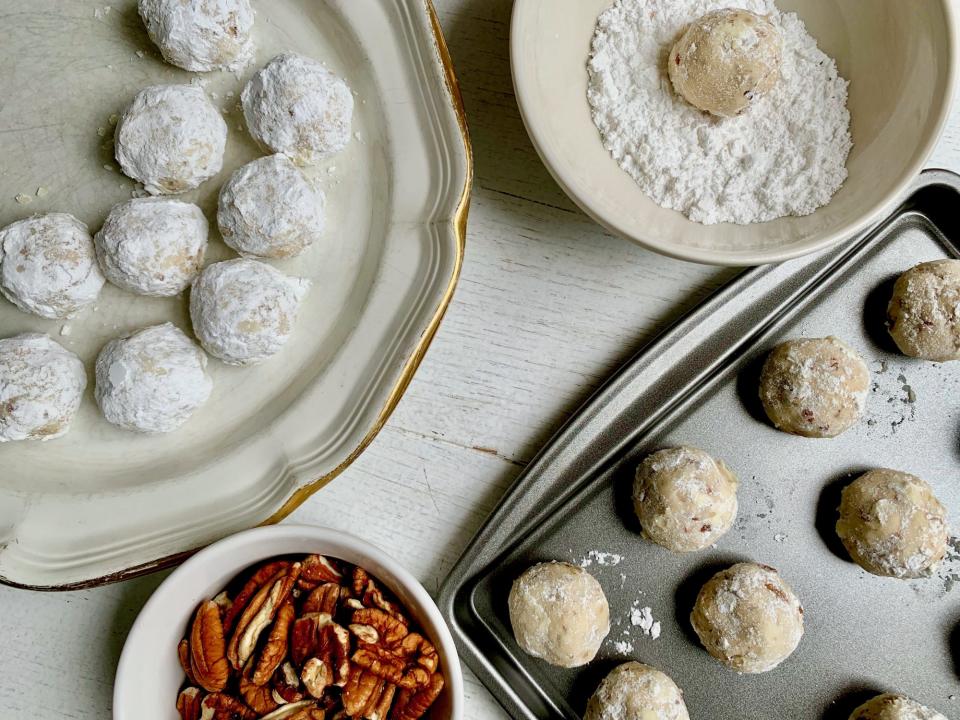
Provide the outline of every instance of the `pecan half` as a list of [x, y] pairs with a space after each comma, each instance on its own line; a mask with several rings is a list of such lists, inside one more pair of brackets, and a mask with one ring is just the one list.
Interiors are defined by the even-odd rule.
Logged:
[[273, 711], [282, 703], [277, 701], [273, 695], [273, 690], [269, 686], [257, 685], [245, 677], [241, 676], [238, 687], [241, 695], [245, 703], [259, 715], [263, 715]]
[[296, 612], [292, 603], [288, 601], [278, 611], [276, 619], [261, 653], [252, 676], [253, 683], [257, 685], [263, 685], [267, 683], [287, 655], [290, 631], [291, 626], [294, 621]]
[[390, 715], [390, 720], [417, 720], [423, 716], [441, 693], [444, 685], [444, 680], [442, 674], [434, 674], [424, 688], [414, 691], [403, 689], [398, 693], [396, 702]]
[[307, 557], [302, 561], [302, 570], [298, 584], [301, 588], [312, 589], [321, 584], [328, 583], [340, 583], [342, 579], [342, 574], [330, 560], [323, 556], [315, 554]]
[[394, 684], [399, 684], [405, 675], [406, 664], [403, 658], [397, 656], [385, 649], [375, 645], [361, 644], [351, 657], [351, 661], [354, 665], [365, 669], [373, 674]]
[[195, 687], [188, 687], [181, 691], [177, 699], [176, 706], [182, 720], [199, 720], [201, 713], [201, 708], [202, 694], [199, 688]]
[[409, 622], [398, 605], [388, 600], [380, 589], [369, 575], [363, 568], [355, 567], [354, 569], [351, 588], [355, 597], [360, 599], [365, 607], [380, 609], [405, 625]]
[[194, 685], [198, 684], [193, 675], [192, 669], [190, 665], [190, 653], [189, 642], [186, 638], [180, 641], [177, 649], [179, 662], [185, 674], [190, 685]]
[[229, 609], [224, 614], [223, 623], [225, 635], [229, 634], [232, 630], [236, 621], [254, 596], [266, 585], [277, 578], [279, 574], [289, 568], [290, 563], [286, 561], [275, 561], [264, 564], [254, 572], [234, 599]]
[[354, 611], [351, 622], [355, 625], [366, 625], [375, 629], [379, 635], [378, 643], [389, 648], [395, 647], [406, 637], [409, 632], [405, 624], [383, 610], [376, 608], [366, 608]]
[[387, 684], [385, 680], [360, 667], [354, 667], [351, 671], [349, 680], [343, 689], [342, 700], [345, 711], [349, 716], [368, 718], [370, 713], [378, 706]]
[[255, 712], [239, 700], [223, 693], [218, 692], [206, 696], [201, 703], [201, 720], [253, 720], [257, 717]]
[[341, 588], [338, 584], [330, 582], [322, 584], [313, 589], [304, 601], [301, 609], [303, 613], [326, 613], [332, 615], [336, 613], [341, 594]]
[[401, 642], [399, 650], [405, 659], [408, 665], [413, 665], [399, 684], [408, 689], [426, 686], [430, 681], [431, 677], [437, 670], [439, 663], [439, 657], [435, 647], [418, 633], [409, 633]]
[[233, 634], [227, 647], [227, 657], [234, 668], [238, 670], [242, 668], [253, 653], [260, 635], [273, 621], [280, 607], [287, 601], [299, 575], [300, 567], [299, 563], [294, 563], [274, 580], [264, 585], [251, 600], [237, 621]]
[[225, 654], [225, 641], [219, 606], [211, 601], [205, 601], [198, 609], [192, 625], [189, 643], [190, 665], [195, 682], [211, 693], [225, 689], [229, 675], [229, 667]]

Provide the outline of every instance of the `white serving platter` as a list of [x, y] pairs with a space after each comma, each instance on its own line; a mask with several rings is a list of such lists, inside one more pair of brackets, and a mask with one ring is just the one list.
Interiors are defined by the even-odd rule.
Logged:
[[311, 278], [314, 287], [303, 305], [294, 337], [278, 356], [257, 368], [233, 368], [211, 360], [215, 389], [210, 401], [180, 430], [165, 436], [142, 436], [116, 429], [101, 418], [92, 397], [92, 364], [107, 340], [142, 326], [169, 320], [190, 332], [185, 296], [167, 300], [138, 297], [107, 284], [97, 304], [70, 321], [48, 321], [21, 312], [0, 298], [0, 338], [27, 331], [47, 332], [86, 361], [91, 384], [70, 433], [59, 440], [0, 444], [0, 582], [33, 588], [59, 589], [103, 583], [160, 568], [229, 533], [280, 519], [346, 467], [367, 446], [399, 400], [435, 332], [454, 290], [462, 259], [473, 163], [463, 113], [446, 49], [429, 0], [255, 0], [257, 63], [241, 73], [191, 74], [164, 63], [144, 32], [133, 0], [0, 0], [0, 226], [42, 211], [70, 212], [97, 230], [113, 204], [129, 198], [136, 188], [113, 161], [111, 138], [116, 115], [141, 87], [153, 84], [202, 82], [215, 105], [222, 108], [230, 130], [224, 172], [182, 198], [199, 203], [212, 222], [208, 262], [232, 256], [215, 231], [215, 204], [220, 185], [234, 168], [261, 154], [247, 134], [237, 102], [245, 80], [270, 57], [288, 49], [319, 59], [347, 80], [356, 92], [355, 137], [344, 152], [312, 172], [328, 197], [328, 241], [299, 258], [276, 263], [285, 272]]

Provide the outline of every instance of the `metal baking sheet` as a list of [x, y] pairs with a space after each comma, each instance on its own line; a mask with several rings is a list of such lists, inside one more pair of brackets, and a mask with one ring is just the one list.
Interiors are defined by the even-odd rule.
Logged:
[[[833, 533], [839, 490], [858, 473], [879, 465], [908, 471], [928, 480], [950, 512], [951, 528], [960, 521], [960, 363], [934, 364], [900, 356], [885, 331], [885, 309], [895, 277], [919, 261], [958, 256], [960, 237], [960, 175], [928, 170], [893, 215], [870, 232], [837, 249], [781, 265], [748, 270], [620, 370], [546, 446], [519, 479], [446, 579], [439, 599], [466, 661], [514, 718], [579, 717], [596, 685], [617, 663], [633, 658], [664, 669], [683, 688], [691, 717], [711, 720], [846, 719], [853, 708], [875, 692], [899, 690], [953, 717], [960, 717], [960, 540], [954, 536], [949, 557], [932, 577], [913, 581], [877, 578], [851, 563]], [[805, 605], [806, 633], [797, 651], [780, 668], [762, 675], [739, 675], [717, 664], [701, 647], [687, 620], [696, 592], [713, 571], [747, 558], [777, 567]], [[788, 337], [830, 335], [843, 338], [861, 351], [872, 370], [873, 386], [864, 421], [836, 439], [813, 440], [780, 433], [767, 423], [757, 397], [757, 377], [767, 350]], [[735, 527], [712, 549], [689, 555], [673, 554], [640, 538], [629, 500], [633, 470], [640, 457], [658, 447], [690, 443], [726, 460], [740, 477], [740, 511]], [[565, 671], [523, 654], [511, 636], [506, 600], [512, 580], [530, 564], [553, 559], [583, 563], [601, 581], [610, 602], [612, 630], [597, 659], [586, 667]], [[630, 622], [631, 609], [645, 606], [661, 624], [662, 635], [655, 640]]]

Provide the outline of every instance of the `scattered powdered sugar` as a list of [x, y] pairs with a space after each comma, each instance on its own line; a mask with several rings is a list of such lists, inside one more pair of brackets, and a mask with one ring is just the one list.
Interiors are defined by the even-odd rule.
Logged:
[[614, 553], [597, 550], [590, 550], [581, 559], [579, 563], [580, 567], [585, 568], [589, 567], [594, 564], [602, 566], [616, 566], [623, 560], [623, 556]]
[[661, 633], [661, 623], [654, 619], [651, 608], [647, 606], [641, 608], [639, 601], [635, 601], [630, 611], [630, 622], [635, 627], [639, 627], [643, 633], [649, 636], [654, 640], [658, 639]]
[[781, 29], [784, 44], [780, 83], [738, 117], [720, 119], [701, 112], [676, 95], [666, 73], [666, 60], [671, 46], [688, 23], [706, 13], [727, 6], [722, 0], [618, 0], [598, 18], [589, 65], [588, 99], [604, 144], [620, 165], [655, 202], [705, 224], [732, 222], [743, 224], [809, 214], [828, 202], [847, 177], [845, 163], [851, 147], [846, 81], [838, 75], [835, 62], [822, 52], [795, 13], [780, 13], [772, 0], [741, 0], [742, 8], [767, 16]]

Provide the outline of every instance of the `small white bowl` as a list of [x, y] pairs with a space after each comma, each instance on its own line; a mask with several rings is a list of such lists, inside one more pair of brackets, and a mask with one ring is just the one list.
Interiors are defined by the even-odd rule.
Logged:
[[113, 720], [180, 720], [175, 705], [184, 677], [177, 658], [177, 647], [199, 603], [215, 595], [243, 570], [262, 560], [281, 555], [318, 553], [363, 567], [393, 593], [437, 648], [445, 684], [442, 693], [426, 717], [435, 720], [461, 720], [463, 711], [463, 678], [454, 641], [435, 603], [417, 580], [386, 554], [360, 538], [330, 529], [298, 525], [278, 525], [258, 528], [236, 534], [214, 544], [196, 554], [171, 574], [158, 588], [141, 611], [130, 632], [122, 651], [115, 680], [113, 703]]
[[527, 130], [544, 163], [567, 194], [590, 216], [613, 232], [662, 254], [703, 263], [744, 266], [778, 262], [826, 248], [849, 238], [886, 216], [921, 169], [938, 139], [948, 115], [957, 77], [957, 28], [952, 0], [777, 0], [781, 11], [797, 13], [823, 50], [836, 59], [841, 75], [850, 81], [849, 102], [854, 146], [847, 161], [848, 179], [829, 204], [804, 217], [789, 217], [751, 225], [700, 225], [655, 204], [619, 166], [603, 146], [586, 98], [588, 56], [597, 18], [614, 0], [515, 0], [511, 29], [511, 61], [516, 95]]

